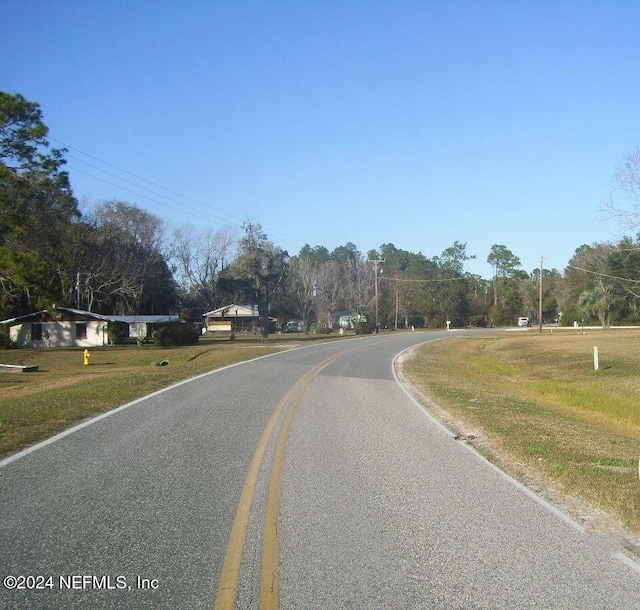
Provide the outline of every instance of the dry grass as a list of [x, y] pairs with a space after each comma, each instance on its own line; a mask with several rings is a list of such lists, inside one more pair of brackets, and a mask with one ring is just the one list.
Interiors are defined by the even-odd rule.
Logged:
[[[191, 347], [160, 348], [152, 345], [139, 346], [113, 346], [91, 349], [91, 360], [88, 366], [83, 365], [83, 349], [23, 350], [0, 351], [0, 360], [3, 364], [38, 365], [39, 371], [26, 373], [0, 372], [0, 457], [13, 453], [82, 421], [182, 380], [231, 364], [285, 349], [287, 344], [281, 341], [265, 342], [251, 339], [231, 341], [218, 339], [202, 341], [200, 345]], [[158, 366], [161, 361], [169, 361], [169, 366]]]
[[[636, 331], [607, 331], [539, 333], [535, 331], [458, 338], [422, 347], [404, 367], [404, 372], [415, 387], [449, 412], [467, 431], [477, 433], [494, 448], [492, 459], [516, 476], [526, 473], [536, 473], [568, 493], [585, 499], [594, 506], [615, 516], [629, 529], [640, 535], [640, 482], [638, 478], [638, 460], [640, 456], [640, 333]], [[599, 349], [600, 370], [594, 371], [593, 348], [596, 344]]]

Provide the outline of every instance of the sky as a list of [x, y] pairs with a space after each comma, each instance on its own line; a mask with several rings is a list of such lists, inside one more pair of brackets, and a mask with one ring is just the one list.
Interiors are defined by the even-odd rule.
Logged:
[[333, 249], [351, 242], [364, 254], [385, 244], [432, 258], [459, 241], [475, 259], [466, 262], [465, 270], [489, 278], [493, 270], [486, 260], [493, 245], [504, 245], [518, 257], [527, 273], [544, 266], [562, 272], [580, 245], [617, 240], [626, 232], [602, 210], [612, 191], [611, 176], [625, 157], [640, 145], [640, 3], [635, 0], [565, 1], [473, 0], [207, 1], [181, 0], [3, 0], [0, 24], [0, 89], [40, 104], [52, 147], [67, 147], [67, 167], [75, 196], [87, 207], [113, 198], [130, 202], [166, 220], [173, 227], [190, 224], [203, 229], [240, 228], [245, 220], [261, 224], [269, 239], [295, 255], [305, 244]]

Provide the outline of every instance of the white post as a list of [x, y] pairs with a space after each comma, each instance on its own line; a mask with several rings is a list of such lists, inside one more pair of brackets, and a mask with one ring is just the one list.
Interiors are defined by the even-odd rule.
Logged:
[[598, 347], [596, 346], [594, 346], [594, 370], [599, 370], [599, 366]]

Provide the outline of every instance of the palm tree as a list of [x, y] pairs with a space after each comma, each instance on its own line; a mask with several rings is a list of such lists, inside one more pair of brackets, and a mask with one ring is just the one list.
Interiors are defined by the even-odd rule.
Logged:
[[604, 329], [607, 324], [607, 316], [609, 312], [609, 304], [611, 287], [607, 285], [600, 283], [590, 290], [584, 291], [580, 296], [578, 302], [578, 309], [582, 315], [587, 316], [596, 315], [600, 321]]

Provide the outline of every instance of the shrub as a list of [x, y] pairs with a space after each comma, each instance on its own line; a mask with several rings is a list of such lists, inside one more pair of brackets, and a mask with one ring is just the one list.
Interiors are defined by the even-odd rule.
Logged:
[[15, 347], [8, 334], [0, 332], [0, 349], [9, 349]]
[[330, 331], [325, 323], [318, 323], [313, 326], [312, 332], [315, 334], [320, 335], [328, 334]]
[[365, 334], [371, 334], [373, 331], [373, 324], [368, 322], [356, 322], [353, 327], [356, 335]]
[[122, 325], [118, 323], [108, 322], [107, 333], [108, 339], [110, 344], [114, 345], [120, 343], [121, 343], [122, 336], [121, 327]]
[[158, 346], [173, 346], [196, 345], [199, 339], [199, 334], [197, 330], [186, 324], [170, 324], [161, 327], [157, 330], [154, 336], [154, 344]]

